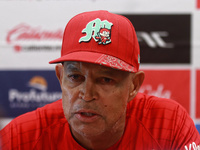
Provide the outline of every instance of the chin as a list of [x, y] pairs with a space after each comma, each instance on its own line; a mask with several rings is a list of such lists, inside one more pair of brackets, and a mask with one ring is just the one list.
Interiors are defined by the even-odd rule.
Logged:
[[98, 126], [92, 127], [86, 125], [85, 127], [85, 125], [81, 127], [79, 125], [79, 128], [75, 129], [74, 130], [79, 134], [85, 137], [89, 137], [87, 138], [92, 137], [93, 137], [101, 135], [105, 132], [105, 128], [103, 128], [97, 125]]

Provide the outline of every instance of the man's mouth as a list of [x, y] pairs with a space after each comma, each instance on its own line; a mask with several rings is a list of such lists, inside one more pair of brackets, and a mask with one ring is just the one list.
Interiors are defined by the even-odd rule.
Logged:
[[91, 123], [96, 121], [96, 120], [100, 118], [100, 115], [92, 111], [77, 111], [79, 112], [75, 113], [75, 116], [79, 121], [87, 123]]
[[84, 115], [90, 117], [95, 115], [97, 114], [85, 112], [82, 112], [79, 114]]

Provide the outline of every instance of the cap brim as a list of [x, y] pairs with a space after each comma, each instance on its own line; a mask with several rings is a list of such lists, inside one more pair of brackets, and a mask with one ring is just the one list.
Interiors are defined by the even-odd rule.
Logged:
[[76, 52], [70, 53], [59, 58], [51, 61], [49, 62], [50, 64], [57, 63], [61, 63], [67, 61], [76, 61], [92, 63], [101, 65], [124, 71], [133, 72], [137, 72], [137, 69], [129, 64], [117, 58], [112, 56], [99, 53], [89, 52], [81, 52], [80, 51]]

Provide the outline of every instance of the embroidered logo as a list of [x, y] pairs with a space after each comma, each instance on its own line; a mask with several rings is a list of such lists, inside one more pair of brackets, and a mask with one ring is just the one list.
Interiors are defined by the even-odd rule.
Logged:
[[99, 65], [106, 65], [112, 67], [110, 68], [120, 69], [118, 70], [123, 70], [131, 72], [135, 72], [135, 68], [134, 67], [119, 59], [115, 57], [103, 54], [94, 62], [101, 64]]
[[192, 143], [188, 145], [188, 148], [186, 144], [185, 146], [185, 150], [200, 150], [200, 145], [196, 145], [196, 144], [197, 143], [193, 142]]
[[106, 20], [101, 21], [98, 17], [97, 19], [90, 21], [82, 31], [82, 33], [86, 33], [87, 34], [79, 39], [79, 43], [84, 42], [89, 42], [91, 39], [92, 38], [97, 42], [99, 43], [97, 44], [101, 44], [105, 45], [111, 43], [111, 28], [113, 24], [113, 23], [110, 22]]

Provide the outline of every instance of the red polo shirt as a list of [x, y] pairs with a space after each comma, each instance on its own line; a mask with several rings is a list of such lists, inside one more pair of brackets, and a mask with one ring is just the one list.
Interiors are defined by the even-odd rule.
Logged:
[[[154, 149], [156, 150], [161, 149], [165, 150], [172, 149], [191, 149], [200, 148], [200, 136], [193, 122], [184, 108], [172, 100], [164, 99], [146, 95], [139, 93], [132, 101], [128, 103], [127, 110], [126, 125], [124, 134], [116, 144], [109, 148], [109, 150], [120, 149], [118, 150], [126, 149], [124, 150], [145, 149], [143, 150]], [[5, 128], [0, 131], [0, 149], [5, 150], [13, 150], [17, 149], [24, 150], [36, 149], [49, 150], [61, 149], [70, 150], [84, 150], [73, 138], [70, 131], [68, 123], [64, 116], [62, 106], [62, 100], [57, 101], [36, 110], [22, 115], [12, 120]]]

